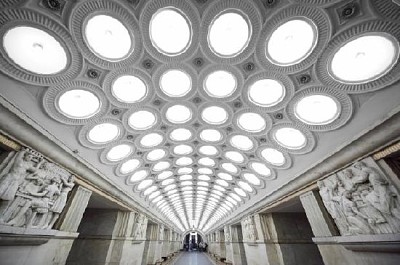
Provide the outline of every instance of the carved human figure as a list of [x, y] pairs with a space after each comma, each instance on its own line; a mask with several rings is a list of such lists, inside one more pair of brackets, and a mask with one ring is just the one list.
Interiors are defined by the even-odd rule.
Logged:
[[352, 201], [352, 197], [351, 192], [347, 191], [343, 193], [342, 200], [342, 205], [344, 212], [345, 215], [349, 225], [349, 230], [348, 230], [350, 234], [371, 234], [372, 232], [367, 220], [369, 219], [369, 218], [360, 212], [357, 207], [356, 203]]
[[142, 239], [144, 238], [145, 228], [145, 216], [141, 214], [137, 214], [139, 215], [136, 218], [136, 222], [133, 233], [133, 237], [136, 239]]

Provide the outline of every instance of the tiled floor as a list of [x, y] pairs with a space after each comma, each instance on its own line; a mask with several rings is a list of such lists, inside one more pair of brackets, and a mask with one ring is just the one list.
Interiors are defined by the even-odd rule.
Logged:
[[213, 265], [209, 259], [206, 255], [206, 254], [199, 252], [185, 252], [172, 264], [177, 265]]

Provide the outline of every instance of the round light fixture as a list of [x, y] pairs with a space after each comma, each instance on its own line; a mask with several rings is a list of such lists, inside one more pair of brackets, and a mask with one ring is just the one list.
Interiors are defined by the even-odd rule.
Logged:
[[205, 129], [200, 132], [200, 137], [203, 141], [210, 142], [219, 142], [223, 137], [220, 131], [213, 129]]
[[178, 128], [171, 131], [170, 136], [171, 140], [180, 142], [181, 141], [185, 141], [189, 140], [192, 136], [192, 134], [190, 130], [183, 128]]
[[220, 125], [226, 122], [229, 116], [227, 112], [224, 108], [216, 106], [212, 106], [204, 108], [201, 114], [202, 119], [209, 124], [214, 125]]
[[[258, 162], [252, 162], [251, 164], [250, 162], [250, 167], [258, 174], [262, 176], [269, 176], [271, 175], [271, 171], [265, 164]], [[251, 183], [250, 180], [249, 182]]]
[[110, 123], [103, 123], [96, 125], [89, 131], [87, 136], [89, 141], [96, 144], [104, 144], [112, 141], [116, 139], [120, 134], [120, 130], [118, 126], [114, 124]]
[[156, 172], [162, 171], [167, 169], [172, 165], [169, 162], [165, 161], [162, 161], [155, 163], [152, 169], [154, 170], [152, 171], [158, 171]]
[[144, 110], [140, 110], [131, 114], [128, 119], [128, 123], [130, 127], [136, 130], [146, 130], [154, 126], [157, 121], [157, 118], [155, 114], [150, 111]]
[[228, 172], [233, 174], [237, 174], [238, 172], [238, 168], [234, 165], [231, 163], [225, 163], [221, 164], [221, 167]]
[[208, 166], [212, 167], [215, 166], [215, 161], [213, 159], [206, 157], [202, 157], [204, 158], [200, 158], [198, 161], [199, 164], [203, 166]]
[[165, 94], [170, 97], [180, 97], [184, 96], [189, 93], [189, 92], [192, 88], [192, 81], [190, 76], [184, 71], [176, 69], [171, 69], [173, 70], [169, 70], [162, 75], [159, 82], [160, 88], [164, 94]]
[[203, 154], [201, 155], [210, 156], [214, 156], [218, 154], [218, 149], [216, 147], [209, 145], [204, 145], [206, 146], [201, 146], [199, 149], [199, 153]]
[[163, 158], [167, 155], [166, 151], [162, 149], [155, 149], [151, 151], [146, 155], [147, 159], [151, 161], [155, 161], [159, 160]]
[[62, 114], [70, 118], [77, 119], [84, 119], [89, 118], [95, 115], [100, 109], [101, 103], [98, 97], [93, 93], [86, 90], [76, 89], [72, 89], [74, 90], [69, 90], [65, 92], [59, 97], [58, 102], [58, 106]]
[[154, 147], [159, 145], [160, 144], [161, 144], [164, 139], [162, 135], [157, 133], [150, 133], [145, 135], [141, 138], [140, 143], [143, 147], [148, 148]]
[[230, 138], [230, 142], [232, 146], [243, 151], [247, 151], [251, 150], [254, 146], [254, 144], [252, 140], [247, 136], [241, 135], [235, 135]]
[[130, 178], [130, 182], [136, 182], [142, 180], [148, 176], [148, 171], [146, 170], [139, 170], [132, 174], [132, 176]]
[[132, 147], [129, 145], [125, 144], [121, 144], [111, 148], [106, 155], [106, 158], [111, 161], [118, 161], [123, 159], [130, 155], [133, 151]]
[[264, 107], [270, 107], [275, 105], [282, 101], [285, 96], [285, 88], [282, 83], [276, 80], [270, 79], [262, 79], [258, 80], [251, 85], [248, 90], [248, 97], [251, 102], [259, 106]]
[[187, 166], [193, 163], [193, 159], [189, 157], [181, 157], [179, 158], [175, 161], [175, 164], [178, 166]]
[[302, 132], [297, 129], [288, 127], [277, 129], [274, 134], [274, 139], [282, 146], [289, 149], [300, 149], [304, 147], [307, 143], [307, 140], [305, 136]]
[[240, 115], [237, 120], [237, 123], [240, 128], [248, 132], [255, 133], [260, 132], [266, 128], [266, 122], [265, 120], [260, 114], [251, 112], [245, 112]]
[[147, 87], [145, 83], [139, 78], [135, 76], [131, 75], [124, 75], [118, 77], [113, 83], [111, 88], [112, 94], [118, 101], [125, 103], [135, 103], [139, 102], [143, 100], [147, 94]]
[[131, 173], [132, 172], [138, 168], [140, 164], [140, 161], [137, 159], [131, 159], [123, 163], [122, 164], [119, 170], [120, 170], [120, 173], [125, 174]]
[[215, 71], [209, 74], [205, 79], [203, 84], [204, 88], [204, 89], [209, 96], [216, 98], [223, 98], [228, 97], [233, 94], [236, 89], [237, 85], [237, 81], [235, 76], [231, 73], [226, 71], [220, 70], [219, 71]]
[[243, 155], [240, 153], [236, 151], [228, 151], [226, 152], [225, 153], [225, 157], [235, 163], [243, 163], [245, 159]]
[[340, 113], [339, 110], [340, 107], [335, 99], [329, 96], [325, 95], [311, 95], [301, 98], [295, 105], [294, 112], [297, 118], [298, 118], [303, 122], [307, 124], [314, 125], [323, 125], [328, 124], [332, 122], [337, 119]]
[[273, 148], [266, 148], [262, 150], [260, 154], [266, 161], [273, 165], [279, 166], [283, 165], [286, 161], [285, 157], [284, 157], [283, 153]]
[[173, 148], [173, 152], [177, 155], [187, 155], [193, 152], [193, 148], [191, 146], [187, 145], [178, 145]]
[[186, 106], [182, 105], [173, 105], [167, 109], [165, 114], [168, 121], [175, 124], [182, 124], [188, 122], [192, 117], [192, 110]]

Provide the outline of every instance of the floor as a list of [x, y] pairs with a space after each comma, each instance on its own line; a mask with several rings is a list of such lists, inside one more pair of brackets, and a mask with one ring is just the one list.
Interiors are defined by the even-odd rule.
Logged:
[[172, 264], [175, 265], [213, 265], [213, 264], [210, 260], [206, 255], [206, 254], [199, 252], [185, 252]]

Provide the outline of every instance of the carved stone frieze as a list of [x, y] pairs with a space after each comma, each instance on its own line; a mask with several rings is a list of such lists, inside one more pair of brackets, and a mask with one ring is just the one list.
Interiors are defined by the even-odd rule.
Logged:
[[227, 243], [231, 242], [231, 237], [230, 226], [225, 226], [224, 228], [225, 242]]
[[147, 223], [147, 219], [145, 215], [137, 213], [135, 218], [135, 222], [133, 230], [132, 237], [137, 240], [144, 240], [146, 235]]
[[244, 241], [251, 242], [255, 242], [257, 239], [257, 233], [255, 224], [253, 216], [249, 216], [242, 220], [242, 225], [243, 237]]
[[342, 236], [343, 235], [376, 234], [395, 233], [400, 233], [400, 201], [398, 192], [393, 185], [390, 184], [378, 166], [372, 159], [369, 158], [355, 163], [350, 167], [323, 180], [318, 182], [319, 190], [320, 195], [327, 210], [334, 220]]
[[64, 169], [55, 164], [48, 161], [39, 154], [29, 149], [23, 149], [16, 153], [13, 158], [9, 161], [9, 165], [1, 169], [0, 174], [0, 224], [21, 227], [31, 227], [43, 229], [51, 229], [60, 215], [66, 204], [68, 194], [72, 189], [74, 185], [74, 176]]

